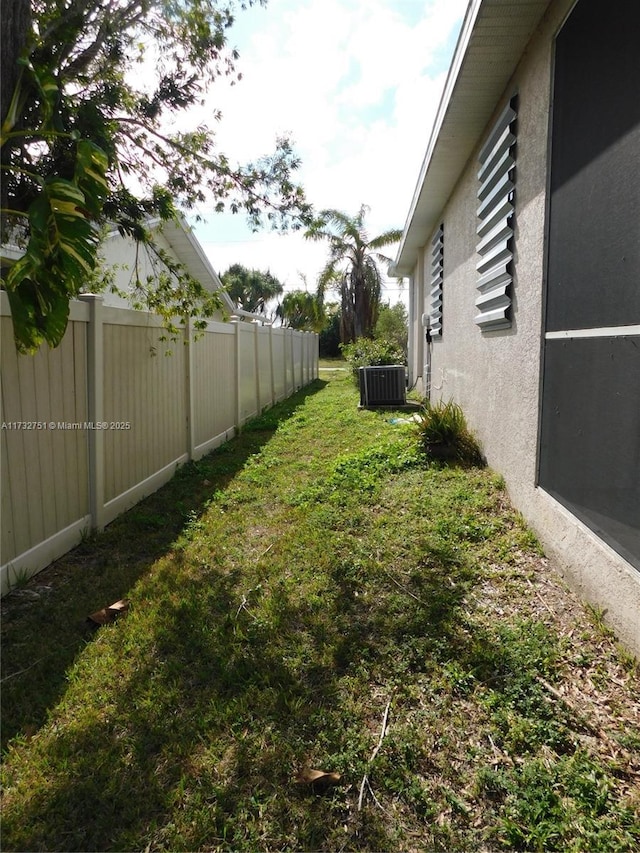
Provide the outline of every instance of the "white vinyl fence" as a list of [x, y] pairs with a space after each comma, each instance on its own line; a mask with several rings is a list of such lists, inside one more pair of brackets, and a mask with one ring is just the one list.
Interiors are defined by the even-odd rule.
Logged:
[[190, 459], [197, 459], [233, 436], [239, 426], [318, 377], [318, 335], [242, 322], [210, 322], [201, 338], [185, 329], [183, 342], [163, 343], [161, 319], [143, 312], [103, 306], [100, 296], [86, 296], [72, 303], [69, 326], [62, 344], [54, 350], [44, 347], [34, 356], [20, 356], [15, 351], [7, 295], [0, 291], [1, 353], [1, 530], [0, 583], [3, 596], [18, 580], [32, 575], [76, 545], [87, 531], [100, 529], [170, 479], [177, 467]]

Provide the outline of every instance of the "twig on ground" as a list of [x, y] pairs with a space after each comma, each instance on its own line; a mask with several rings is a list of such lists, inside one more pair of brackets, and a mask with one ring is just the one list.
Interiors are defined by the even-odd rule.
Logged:
[[[375, 759], [378, 753], [387, 730], [388, 717], [391, 703], [391, 698], [387, 703], [384, 714], [382, 724], [379, 740], [368, 762], [367, 767], [369, 767]], [[367, 773], [365, 770], [360, 788], [358, 803], [358, 811], [362, 810], [362, 805], [364, 794], [365, 785], [369, 785], [369, 790], [371, 791]]]
[[400, 583], [393, 576], [393, 575], [386, 570], [381, 566], [380, 567], [383, 573], [403, 592], [411, 597], [419, 603], [426, 606], [424, 601]]
[[536, 680], [553, 696], [560, 701], [564, 702], [566, 704], [571, 707], [565, 697], [555, 688], [544, 679], [540, 676], [536, 676]]
[[529, 578], [526, 578], [527, 582], [534, 592], [534, 593], [539, 600], [555, 620], [556, 616], [554, 612], [544, 600], [535, 588]]
[[61, 651], [76, 645], [76, 641], [57, 648], [48, 654], [41, 657], [33, 662], [25, 668], [16, 672], [11, 673], [0, 680], [0, 684], [19, 676], [27, 672], [42, 662], [57, 654]]
[[256, 559], [256, 563], [257, 562], [269, 552], [273, 547], [274, 543], [271, 543], [268, 547], [261, 552]]
[[383, 813], [390, 817], [390, 813], [383, 807], [377, 798], [371, 786], [369, 779], [367, 778], [366, 784], [375, 804], [380, 808]]
[[10, 674], [4, 677], [0, 680], [0, 684], [25, 673], [50, 656], [48, 655], [36, 660], [32, 664], [25, 668], [16, 672]]

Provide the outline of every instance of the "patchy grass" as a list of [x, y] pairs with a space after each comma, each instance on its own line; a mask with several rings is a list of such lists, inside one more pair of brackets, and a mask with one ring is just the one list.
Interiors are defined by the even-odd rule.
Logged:
[[[3, 717], [4, 753], [3, 850], [339, 851], [510, 850], [633, 851], [640, 845], [640, 805], [637, 725], [640, 698], [637, 663], [619, 651], [595, 610], [588, 616], [552, 572], [532, 535], [508, 505], [501, 480], [487, 470], [425, 466], [410, 430], [389, 424], [390, 414], [360, 410], [347, 374], [335, 373], [248, 425], [237, 439], [180, 472], [170, 484], [3, 602]], [[125, 595], [132, 600], [129, 616], [94, 633], [85, 629], [85, 615]], [[324, 791], [295, 782], [304, 767], [341, 773], [339, 784]]]

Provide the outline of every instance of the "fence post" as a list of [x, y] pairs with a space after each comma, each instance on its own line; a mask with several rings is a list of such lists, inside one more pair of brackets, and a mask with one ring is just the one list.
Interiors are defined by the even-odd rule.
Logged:
[[303, 341], [303, 377], [305, 386], [309, 384], [309, 338], [311, 332], [305, 331]]
[[89, 305], [89, 321], [87, 329], [87, 378], [88, 410], [89, 421], [93, 424], [94, 428], [88, 430], [89, 486], [89, 505], [93, 529], [101, 532], [104, 528], [105, 485], [104, 481], [105, 463], [105, 432], [95, 427], [104, 421], [104, 336], [102, 312], [103, 304], [103, 296], [94, 294], [86, 294], [79, 297]]
[[235, 390], [235, 403], [236, 415], [235, 413], [236, 430], [239, 430], [241, 425], [241, 389], [240, 385], [241, 377], [241, 346], [240, 319], [232, 317], [231, 322], [235, 327], [235, 380], [234, 384]]
[[288, 330], [283, 328], [282, 357], [284, 376], [284, 382], [283, 386], [284, 390], [284, 399], [289, 395], [289, 388], [287, 380], [288, 372], [288, 356], [287, 352], [288, 340]]
[[300, 387], [304, 387], [306, 383], [305, 382], [305, 342], [306, 332], [299, 332], [300, 350]]
[[186, 434], [186, 450], [190, 461], [194, 458], [195, 444], [195, 416], [194, 407], [196, 403], [193, 387], [194, 376], [193, 369], [193, 346], [192, 323], [191, 318], [187, 318], [185, 323], [184, 332], [184, 346], [186, 347], [185, 362], [185, 374], [184, 378], [185, 384]]
[[273, 325], [268, 325], [269, 345], [270, 369], [271, 391], [271, 406], [275, 405], [276, 401], [275, 378], [274, 353], [273, 350]]
[[295, 359], [295, 343], [294, 330], [290, 328], [290, 339], [289, 352], [291, 363], [291, 375], [292, 379], [291, 392], [289, 393], [295, 393], [296, 387]]
[[253, 321], [254, 333], [254, 360], [255, 382], [256, 406], [256, 416], [260, 417], [261, 411], [260, 384], [260, 370], [259, 347], [259, 324], [257, 321]]

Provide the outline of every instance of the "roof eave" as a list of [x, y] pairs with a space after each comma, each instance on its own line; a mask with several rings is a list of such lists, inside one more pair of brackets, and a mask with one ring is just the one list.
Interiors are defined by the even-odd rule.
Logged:
[[[436, 226], [450, 195], [480, 136], [483, 132], [517, 66], [526, 45], [535, 31], [551, 0], [470, 0], [449, 70], [393, 269], [396, 276], [407, 276], [413, 273], [420, 250]], [[488, 48], [492, 48], [491, 61], [487, 62]]]
[[226, 309], [231, 315], [266, 324], [271, 322], [264, 316], [239, 308], [233, 301], [224, 287], [218, 275], [213, 268], [201, 245], [195, 236], [192, 229], [182, 214], [178, 214], [177, 218], [163, 223], [162, 230], [165, 237], [172, 247], [178, 258], [187, 268], [192, 275], [196, 278], [211, 292], [217, 292], [223, 302]]

